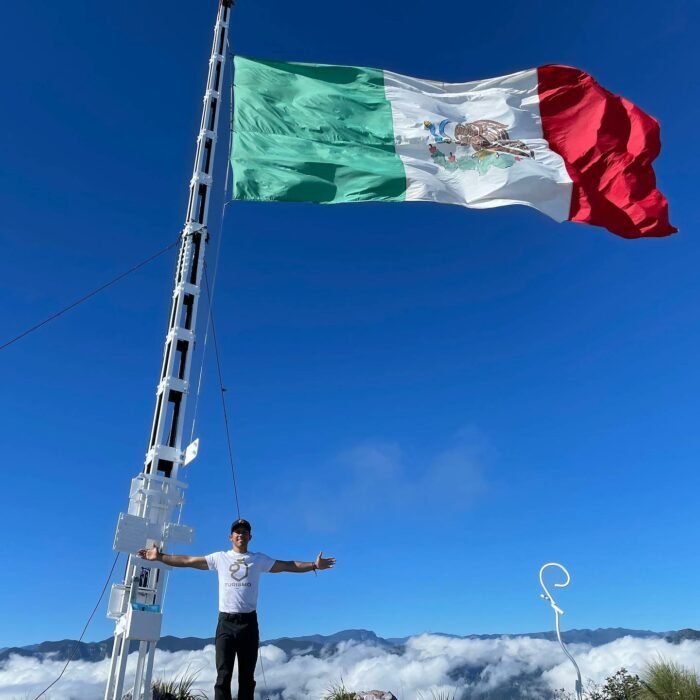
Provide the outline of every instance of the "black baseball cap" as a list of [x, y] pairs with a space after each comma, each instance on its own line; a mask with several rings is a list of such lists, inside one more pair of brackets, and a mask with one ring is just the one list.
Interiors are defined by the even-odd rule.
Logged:
[[247, 520], [243, 519], [238, 519], [232, 523], [231, 528], [231, 533], [234, 533], [235, 528], [240, 527], [247, 529], [250, 533], [252, 530], [251, 524]]

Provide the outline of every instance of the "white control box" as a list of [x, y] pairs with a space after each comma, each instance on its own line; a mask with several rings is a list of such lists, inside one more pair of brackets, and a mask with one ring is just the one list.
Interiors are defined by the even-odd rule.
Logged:
[[160, 639], [160, 635], [162, 622], [162, 613], [158, 612], [135, 610], [130, 608], [127, 612], [126, 627], [126, 638], [134, 640], [155, 642]]

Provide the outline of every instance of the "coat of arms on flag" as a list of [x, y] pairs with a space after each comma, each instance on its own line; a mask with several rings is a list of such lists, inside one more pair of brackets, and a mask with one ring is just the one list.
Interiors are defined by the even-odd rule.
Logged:
[[437, 126], [430, 120], [423, 120], [423, 127], [428, 130], [432, 138], [428, 145], [428, 150], [433, 162], [448, 170], [474, 170], [483, 175], [492, 167], [508, 168], [524, 158], [535, 158], [534, 152], [524, 141], [510, 138], [505, 124], [490, 119], [481, 119], [471, 122], [458, 122], [453, 124], [447, 119], [443, 119]]

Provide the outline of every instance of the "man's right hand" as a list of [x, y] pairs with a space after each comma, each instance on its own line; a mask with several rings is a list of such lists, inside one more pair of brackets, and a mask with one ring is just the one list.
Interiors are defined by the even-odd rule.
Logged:
[[154, 546], [148, 549], [140, 549], [137, 554], [141, 558], [151, 561], [158, 561], [160, 554], [157, 548]]
[[168, 566], [179, 567], [188, 567], [203, 570], [208, 570], [209, 566], [205, 557], [201, 557], [185, 555], [163, 554], [154, 546], [148, 549], [140, 549], [136, 554], [141, 558], [150, 561], [157, 561], [162, 562]]

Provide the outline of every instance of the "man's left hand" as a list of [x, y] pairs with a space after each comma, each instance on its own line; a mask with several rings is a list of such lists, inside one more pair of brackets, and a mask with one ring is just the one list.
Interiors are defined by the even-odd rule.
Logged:
[[331, 568], [336, 564], [336, 558], [332, 557], [325, 558], [322, 556], [324, 552], [320, 551], [315, 561], [315, 567], [319, 570], [323, 570]]

